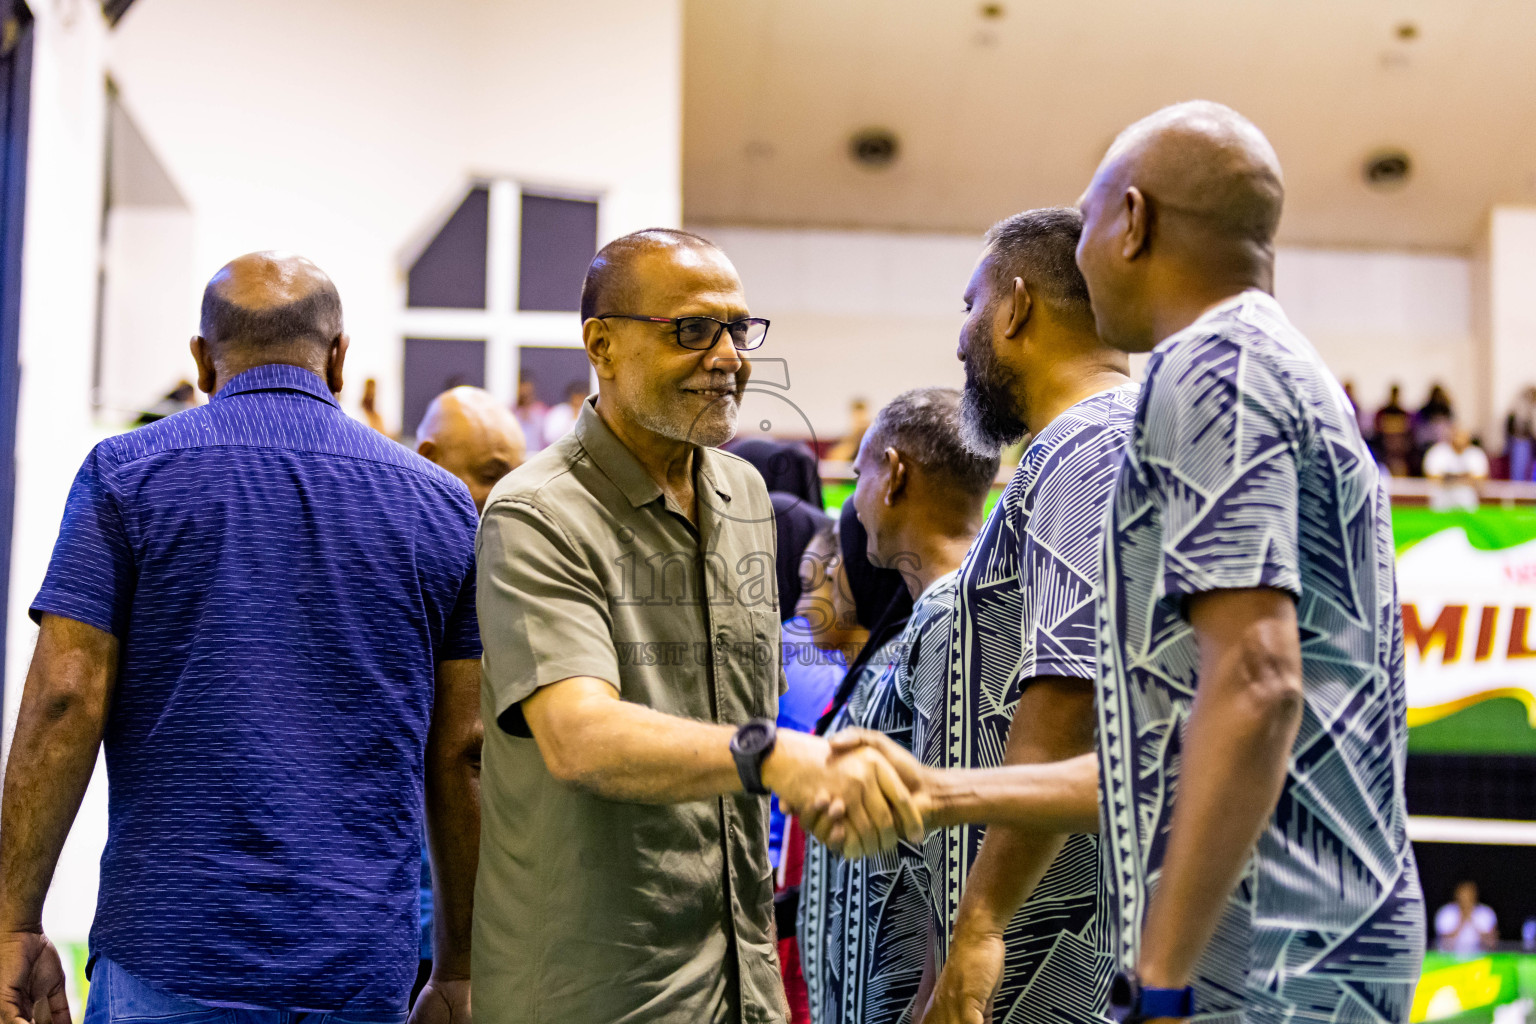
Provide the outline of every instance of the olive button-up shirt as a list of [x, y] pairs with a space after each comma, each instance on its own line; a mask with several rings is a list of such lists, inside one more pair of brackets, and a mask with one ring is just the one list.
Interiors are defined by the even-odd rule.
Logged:
[[772, 508], [761, 477], [744, 461], [708, 447], [695, 450], [696, 528], [676, 509], [588, 402], [573, 432], [500, 482], [488, 501], [478, 539], [478, 610], [484, 642], [482, 709], [486, 732], [481, 785], [482, 833], [473, 940], [473, 1000], [479, 1024], [551, 1022], [783, 1022], [787, 1016], [775, 947], [765, 798], [742, 794], [664, 806], [610, 801], [551, 776], [521, 717], [518, 703], [542, 687], [579, 675], [606, 680], [623, 699], [681, 718], [736, 725], [755, 717], [775, 718], [781, 687]]

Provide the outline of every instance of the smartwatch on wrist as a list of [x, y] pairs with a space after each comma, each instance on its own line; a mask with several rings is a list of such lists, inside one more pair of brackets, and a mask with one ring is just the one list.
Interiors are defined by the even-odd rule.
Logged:
[[729, 748], [746, 793], [757, 795], [768, 795], [770, 791], [762, 783], [762, 764], [774, 748], [776, 739], [776, 724], [770, 720], [758, 718], [749, 721], [738, 729], [730, 742]]
[[1187, 1018], [1195, 1012], [1193, 988], [1188, 986], [1178, 989], [1143, 987], [1134, 971], [1121, 970], [1111, 979], [1108, 1000], [1108, 1014], [1118, 1024], [1136, 1024], [1152, 1018]]

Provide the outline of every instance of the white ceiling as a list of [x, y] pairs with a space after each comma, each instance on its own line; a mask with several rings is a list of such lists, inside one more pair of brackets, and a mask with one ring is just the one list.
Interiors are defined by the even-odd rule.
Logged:
[[[684, 212], [688, 223], [881, 228], [975, 232], [1017, 209], [1075, 201], [1111, 138], [1126, 124], [1167, 103], [1196, 97], [1224, 101], [1248, 115], [1268, 134], [1282, 159], [1288, 192], [1281, 240], [1290, 244], [1464, 250], [1474, 245], [1492, 203], [1536, 203], [1536, 1], [1507, 0], [1004, 0], [1002, 17], [989, 20], [975, 0], [686, 0], [684, 60]], [[895, 165], [877, 171], [856, 165], [847, 153], [850, 134], [871, 125], [895, 130], [903, 146]], [[1415, 167], [1408, 183], [1386, 194], [1366, 187], [1360, 171], [1368, 155], [1387, 146], [1407, 150]], [[1418, 28], [1417, 39], [1401, 40], [1396, 29], [1407, 21]]]

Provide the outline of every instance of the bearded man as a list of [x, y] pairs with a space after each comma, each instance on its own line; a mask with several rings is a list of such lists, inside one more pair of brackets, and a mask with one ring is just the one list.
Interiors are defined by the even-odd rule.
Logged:
[[581, 301], [585, 349], [599, 381], [597, 397], [584, 403], [573, 430], [502, 480], [490, 494], [478, 540], [480, 614], [486, 633], [483, 683], [482, 855], [474, 907], [473, 1002], [478, 1021], [783, 1022], [786, 1009], [775, 950], [766, 794], [772, 789], [790, 807], [830, 801], [846, 811], [848, 853], [874, 852], [923, 833], [910, 796], [881, 754], [867, 748], [834, 757], [825, 738], [774, 729], [781, 675], [772, 506], [763, 480], [749, 464], [716, 448], [733, 435], [753, 351], [765, 340], [769, 321], [749, 315], [739, 277], [724, 253], [702, 237], [665, 228], [622, 237], [601, 249], [588, 270]]

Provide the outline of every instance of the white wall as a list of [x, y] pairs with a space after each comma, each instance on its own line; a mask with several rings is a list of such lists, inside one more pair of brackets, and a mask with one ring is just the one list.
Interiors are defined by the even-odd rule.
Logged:
[[301, 251], [330, 273], [342, 294], [352, 345], [345, 402], [355, 402], [363, 377], [378, 378], [380, 406], [392, 428], [399, 426], [403, 263], [456, 205], [473, 176], [495, 176], [602, 195], [600, 234], [603, 240], [639, 227], [677, 222], [680, 205], [680, 0], [450, 0], [265, 0], [141, 0], [112, 36], [109, 65], [124, 104], [193, 211], [192, 274], [166, 285], [183, 293], [184, 328], [174, 337], [144, 337], [141, 344], [183, 349], [194, 328], [200, 286], [225, 260], [247, 251], [274, 248]]
[[[99, 425], [90, 408], [108, 74], [188, 209], [173, 226], [162, 211], [115, 209], [108, 234], [108, 388], [115, 406], [147, 387], [146, 402], [192, 369], [185, 345], [195, 329], [201, 285], [228, 258], [254, 249], [292, 249], [314, 258], [338, 282], [352, 339], [345, 402], [354, 402], [364, 376], [379, 378], [382, 410], [395, 417], [400, 396], [403, 260], [455, 205], [472, 177], [490, 176], [601, 195], [601, 240], [644, 226], [677, 224], [679, 212], [681, 0], [141, 0], [111, 34], [92, 0], [40, 0], [37, 25], [24, 256], [16, 516], [7, 632], [5, 734], [8, 741], [35, 632], [25, 613], [46, 569], [70, 480], [90, 446], [122, 422], [121, 409], [105, 410]], [[98, 773], [58, 870], [44, 918], [52, 936], [69, 943], [83, 940], [94, 908], [97, 862], [104, 837], [104, 787]]]
[[1522, 389], [1536, 384], [1536, 304], [1532, 303], [1533, 283], [1536, 279], [1536, 207], [1500, 207], [1493, 209], [1488, 226], [1486, 307], [1482, 310], [1487, 322], [1487, 349], [1485, 354], [1493, 416], [1502, 419]]
[[[982, 246], [979, 237], [912, 233], [788, 230], [713, 225], [696, 229], [720, 244], [740, 269], [751, 310], [774, 320], [762, 357], [788, 360], [792, 397], [819, 436], [837, 436], [846, 425], [848, 399], [862, 395], [877, 406], [908, 387], [931, 384], [961, 385], [964, 374], [955, 356], [964, 287]], [[1391, 381], [1402, 382], [1409, 401], [1421, 401], [1431, 382], [1440, 381], [1477, 416], [1480, 396], [1474, 368], [1470, 260], [1461, 256], [1285, 249], [1278, 255], [1276, 291], [1286, 310], [1341, 379], [1353, 379], [1362, 402], [1378, 404]]]
[[[19, 357], [21, 372], [16, 455], [16, 484], [6, 646], [4, 739], [7, 752], [24, 675], [36, 634], [25, 612], [43, 576], [70, 482], [87, 450], [104, 434], [94, 424], [90, 404], [91, 351], [93, 345], [106, 105], [101, 71], [107, 37], [96, 4], [65, 1], [32, 5], [36, 17], [25, 215]], [[89, 918], [80, 908], [93, 904], [106, 792], [98, 773], [80, 813], [84, 826], [75, 830], [64, 851], [44, 919], [53, 936], [65, 943], [82, 941]]]

